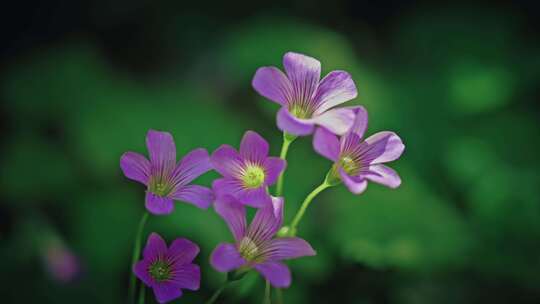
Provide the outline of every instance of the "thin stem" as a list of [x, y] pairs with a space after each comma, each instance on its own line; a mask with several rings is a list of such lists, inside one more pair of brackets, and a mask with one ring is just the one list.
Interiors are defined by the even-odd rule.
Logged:
[[210, 299], [206, 302], [204, 303], [209, 304], [210, 304], [214, 303], [222, 292], [228, 285], [231, 282], [227, 280], [227, 281], [223, 283], [221, 287], [216, 290]]
[[146, 291], [145, 285], [141, 283], [139, 289], [139, 296], [138, 303], [140, 304], [144, 304], [145, 302], [145, 289]]
[[[290, 144], [296, 139], [296, 137], [285, 132], [283, 134], [283, 142], [280, 154], [280, 158], [284, 160], [286, 160], [287, 155]], [[280, 197], [283, 193], [284, 171], [279, 175], [276, 187], [276, 196]]]
[[[145, 211], [139, 223], [136, 236], [132, 257], [131, 268], [138, 261], [140, 254], [142, 240], [142, 236], [146, 222], [148, 218], [149, 214]], [[129, 284], [129, 299], [130, 299], [129, 303], [135, 303], [136, 283], [136, 278], [133, 272], [130, 270], [131, 274]]]
[[270, 284], [268, 280], [266, 280], [265, 289], [265, 295], [263, 300], [263, 304], [271, 304], [271, 288]]
[[282, 289], [278, 288], [275, 289], [276, 293], [276, 295], [277, 301], [276, 299], [277, 304], [283, 304], [283, 294]]
[[293, 219], [290, 226], [290, 234], [294, 236], [296, 233], [296, 228], [301, 220], [306, 210], [313, 199], [321, 192], [327, 188], [331, 186], [332, 185], [328, 183], [326, 179], [325, 180], [325, 181], [311, 192], [307, 196], [303, 202], [300, 208]]

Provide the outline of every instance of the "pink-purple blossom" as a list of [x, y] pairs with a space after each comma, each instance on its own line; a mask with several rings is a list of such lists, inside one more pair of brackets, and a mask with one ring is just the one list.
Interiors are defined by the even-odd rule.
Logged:
[[166, 303], [182, 296], [183, 292], [182, 289], [197, 290], [199, 289], [201, 275], [199, 266], [193, 263], [194, 258], [199, 254], [199, 247], [194, 243], [184, 238], [179, 238], [173, 241], [169, 247], [161, 237], [156, 233], [152, 233], [148, 238], [146, 246], [143, 251], [143, 260], [136, 263], [133, 267], [133, 272], [144, 284], [153, 289], [156, 299], [160, 303]]
[[286, 161], [276, 157], [268, 157], [269, 147], [267, 141], [254, 131], [247, 131], [243, 137], [241, 142], [239, 151], [228, 145], [222, 145], [212, 154], [211, 159], [212, 164], [215, 170], [220, 173], [223, 177], [214, 181], [213, 186], [216, 196], [220, 196], [228, 194], [237, 198], [241, 203], [255, 207], [259, 207], [270, 204], [270, 196], [267, 191], [268, 186], [273, 185], [276, 181], [281, 172], [285, 169]]
[[320, 154], [334, 162], [332, 173], [336, 178], [341, 180], [348, 188], [352, 192], [356, 194], [362, 193], [367, 187], [368, 180], [393, 188], [397, 187], [401, 184], [401, 180], [398, 174], [391, 168], [383, 164], [398, 159], [401, 155], [405, 147], [400, 137], [393, 132], [387, 131], [379, 132], [362, 141], [368, 122], [368, 115], [366, 110], [362, 106], [355, 109], [356, 115], [355, 120], [353, 125], [345, 135], [339, 139], [334, 134], [324, 128], [318, 128], [314, 135], [313, 142], [314, 149]]
[[314, 132], [315, 126], [323, 126], [335, 134], [342, 135], [350, 128], [354, 119], [354, 114], [352, 108], [334, 108], [337, 106], [356, 97], [357, 89], [349, 73], [342, 71], [332, 71], [320, 81], [321, 63], [314, 58], [299, 53], [287, 52], [283, 58], [283, 64], [286, 74], [275, 67], [262, 67], [257, 70], [251, 84], [258, 93], [282, 106], [277, 115], [277, 125], [281, 130], [297, 136], [308, 135]]
[[303, 239], [296, 237], [273, 238], [282, 224], [283, 216], [283, 198], [272, 197], [272, 203], [263, 207], [258, 210], [249, 226], [247, 224], [245, 206], [230, 195], [217, 198], [214, 206], [217, 212], [226, 222], [235, 240], [234, 244], [230, 243], [221, 243], [213, 251], [210, 262], [215, 269], [221, 272], [229, 272], [234, 270], [245, 271], [252, 269], [256, 270], [275, 287], [283, 288], [289, 286], [291, 282], [291, 274], [289, 268], [281, 261], [306, 256], [312, 256], [316, 254], [312, 247]]
[[211, 169], [210, 157], [207, 151], [201, 148], [193, 150], [176, 163], [176, 148], [173, 138], [170, 133], [151, 130], [147, 133], [146, 142], [150, 157], [150, 161], [137, 152], [127, 152], [122, 155], [120, 162], [121, 169], [126, 177], [139, 182], [147, 186], [145, 205], [148, 211], [154, 214], [169, 214], [174, 210], [173, 200], [190, 203], [200, 208], [208, 208], [214, 199], [212, 190], [203, 186], [189, 184], [193, 180]]

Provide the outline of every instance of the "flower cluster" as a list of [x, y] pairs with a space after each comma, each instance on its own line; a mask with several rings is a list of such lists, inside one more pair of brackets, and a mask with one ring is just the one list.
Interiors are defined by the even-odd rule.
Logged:
[[[320, 80], [321, 64], [317, 59], [290, 51], [283, 58], [285, 73], [275, 67], [261, 67], [256, 72], [251, 84], [258, 93], [282, 106], [277, 115], [277, 127], [284, 132], [284, 141], [280, 157], [269, 156], [269, 143], [253, 130], [244, 134], [238, 150], [228, 145], [222, 145], [210, 155], [204, 148], [195, 149], [176, 163], [176, 148], [171, 133], [149, 130], [146, 140], [150, 159], [134, 152], [128, 152], [121, 156], [120, 164], [125, 176], [146, 186], [145, 207], [153, 215], [164, 215], [173, 212], [175, 201], [187, 202], [203, 209], [212, 206], [230, 229], [234, 242], [219, 243], [211, 254], [210, 263], [218, 272], [233, 272], [235, 279], [252, 270], [258, 271], [274, 288], [285, 288], [291, 285], [291, 272], [283, 260], [316, 255], [315, 251], [307, 241], [296, 236], [297, 227], [311, 201], [324, 189], [342, 184], [355, 194], [363, 192], [371, 181], [393, 188], [400, 186], [401, 180], [395, 171], [383, 164], [398, 159], [405, 148], [401, 140], [394, 132], [379, 132], [363, 140], [367, 125], [367, 112], [362, 106], [338, 107], [339, 105], [356, 97], [357, 89], [350, 75], [343, 71], [333, 71]], [[155, 233], [151, 234], [143, 251], [143, 260], [138, 262], [140, 241], [147, 213], [141, 222], [134, 253], [133, 273], [146, 285], [153, 289], [158, 302], [163, 303], [180, 297], [183, 289], [198, 290], [201, 270], [193, 262], [199, 251], [198, 245], [186, 239], [177, 239], [168, 247], [163, 239]], [[285, 200], [281, 192], [288, 147], [299, 136], [313, 135], [314, 150], [333, 162], [322, 184], [315, 188], [304, 200], [290, 225], [282, 226]], [[211, 188], [190, 184], [194, 179], [211, 170], [218, 172], [222, 176], [213, 182]], [[246, 213], [248, 207], [257, 209], [249, 225]], [[223, 288], [220, 288], [208, 302], [213, 303]], [[269, 187], [277, 183], [276, 191], [271, 193]]]

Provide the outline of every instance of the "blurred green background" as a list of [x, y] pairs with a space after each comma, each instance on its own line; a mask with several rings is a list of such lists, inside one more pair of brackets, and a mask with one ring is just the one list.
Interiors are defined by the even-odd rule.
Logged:
[[[431, 2], [395, 1], [369, 2], [344, 0], [317, 4], [307, 1], [232, 4], [137, 1], [35, 1], [14, 3], [3, 9], [0, 63], [0, 126], [2, 133], [0, 160], [0, 303], [125, 303], [135, 227], [144, 209], [144, 187], [123, 177], [118, 164], [121, 153], [130, 150], [146, 154], [145, 135], [149, 128], [169, 131], [174, 135], [179, 156], [199, 146], [213, 152], [222, 142], [237, 146], [245, 130], [255, 130], [270, 141], [272, 154], [278, 155], [282, 138], [275, 125], [276, 105], [259, 96], [249, 84], [257, 66], [280, 65], [285, 51], [303, 52], [321, 60], [324, 74], [337, 68], [350, 71], [358, 87], [359, 97], [348, 104], [363, 104], [370, 113], [369, 133], [394, 129], [406, 143], [406, 153], [391, 166], [399, 172], [404, 184], [394, 191], [372, 183], [365, 194], [356, 197], [341, 187], [328, 190], [315, 200], [299, 230], [318, 252], [318, 256], [291, 261], [294, 285], [283, 293], [286, 303], [390, 303], [394, 304], [451, 303], [540, 303], [540, 167], [539, 92], [540, 56], [538, 38], [538, 10], [533, 1], [476, 3], [462, 2], [441, 6]], [[201, 291], [186, 293], [177, 303], [202, 303], [225, 278], [210, 267], [207, 259], [216, 243], [232, 239], [222, 220], [210, 209], [204, 212], [188, 204], [177, 204], [172, 216], [150, 218], [147, 232], [158, 231], [169, 241], [179, 236], [193, 239], [202, 249], [196, 261], [202, 266]], [[291, 219], [304, 196], [321, 181], [330, 164], [312, 151], [311, 138], [301, 138], [291, 146], [285, 189], [287, 222]], [[264, 284], [257, 275], [250, 275], [224, 293], [221, 303], [260, 303]], [[61, 262], [79, 265], [78, 271], [63, 277], [50, 268]], [[208, 172], [198, 181], [208, 186], [218, 174]], [[155, 303], [150, 294], [146, 303]]]

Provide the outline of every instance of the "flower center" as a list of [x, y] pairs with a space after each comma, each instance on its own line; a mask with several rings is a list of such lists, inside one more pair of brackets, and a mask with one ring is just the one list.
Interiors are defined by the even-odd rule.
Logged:
[[257, 256], [259, 252], [259, 250], [257, 246], [253, 240], [248, 237], [244, 237], [241, 241], [238, 249], [241, 256], [245, 258], [246, 260], [250, 261], [254, 260]]
[[242, 179], [244, 186], [248, 188], [257, 188], [263, 185], [265, 178], [265, 174], [264, 169], [258, 166], [253, 165], [249, 165], [246, 169], [244, 175], [243, 173]]
[[170, 266], [167, 262], [161, 260], [157, 260], [150, 265], [148, 271], [151, 276], [154, 280], [159, 282], [164, 281], [169, 279], [171, 275], [171, 271]]
[[294, 104], [296, 105], [292, 105], [289, 109], [289, 112], [294, 116], [298, 118], [303, 119], [311, 118], [312, 112], [307, 107], [303, 107], [300, 105]]
[[347, 174], [352, 175], [356, 175], [356, 174], [360, 168], [360, 164], [357, 162], [352, 158], [348, 156], [345, 156], [340, 159], [340, 165]]
[[149, 190], [153, 193], [159, 196], [165, 196], [169, 195], [172, 190], [172, 187], [167, 183], [160, 180], [151, 180], [149, 184]]

